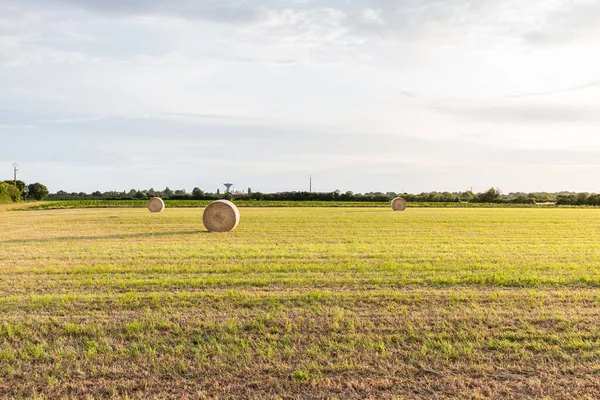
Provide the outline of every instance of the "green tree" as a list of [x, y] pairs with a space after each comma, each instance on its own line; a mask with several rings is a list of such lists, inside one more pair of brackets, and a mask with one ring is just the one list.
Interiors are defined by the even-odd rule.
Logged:
[[28, 198], [31, 198], [39, 201], [44, 199], [48, 197], [49, 192], [46, 186], [38, 182], [28, 185]]
[[[16, 180], [16, 185], [18, 189], [21, 193], [25, 193], [26, 189], [26, 183], [20, 180]], [[15, 181], [13, 180], [7, 180], [3, 182], [13, 186], [15, 185]]]
[[498, 201], [501, 195], [501, 193], [499, 189], [495, 188], [492, 187], [485, 192], [480, 194], [477, 196], [479, 201], [482, 202], [489, 203], [493, 203]]
[[204, 193], [200, 188], [196, 187], [195, 187], [192, 192], [192, 197], [195, 199], [202, 199], [204, 195]]
[[574, 204], [579, 205], [585, 205], [587, 204], [587, 200], [589, 196], [589, 193], [583, 192], [582, 193], [578, 193], [575, 197], [575, 199]]
[[0, 182], [0, 204], [4, 204], [9, 203], [20, 201], [22, 193], [18, 188], [14, 186], [14, 183], [10, 183]]
[[472, 191], [464, 191], [466, 192], [462, 192], [459, 197], [460, 201], [465, 202], [470, 202], [474, 200], [476, 196], [475, 195]]
[[519, 195], [511, 200], [510, 199], [511, 203], [520, 204], [535, 204], [536, 202], [535, 198], [531, 198], [524, 194], [521, 194]]
[[554, 199], [550, 193], [545, 192], [541, 192], [541, 193], [536, 194], [536, 201], [539, 202], [553, 202], [554, 200]]

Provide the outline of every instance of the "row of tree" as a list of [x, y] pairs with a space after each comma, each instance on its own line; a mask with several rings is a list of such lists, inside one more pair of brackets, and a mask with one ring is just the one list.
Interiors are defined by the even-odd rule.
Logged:
[[581, 205], [600, 206], [600, 194], [592, 193], [593, 194], [585, 193], [576, 193], [578, 194], [559, 195], [556, 202], [559, 205]]
[[154, 197], [176, 200], [209, 200], [222, 199], [290, 201], [334, 201], [377, 202], [388, 201], [399, 195], [410, 202], [465, 202], [515, 204], [528, 204], [551, 203], [581, 205], [594, 205], [600, 195], [585, 193], [563, 192], [556, 193], [540, 192], [527, 193], [519, 192], [504, 194], [497, 188], [491, 188], [485, 192], [475, 193], [470, 191], [460, 192], [425, 192], [417, 194], [385, 192], [354, 193], [350, 191], [343, 193], [338, 190], [331, 192], [316, 192], [296, 191], [272, 193], [253, 192], [249, 187], [247, 193], [222, 193], [218, 190], [214, 193], [205, 192], [196, 186], [190, 193], [183, 189], [177, 190], [172, 190], [167, 187], [163, 190], [148, 189], [144, 190], [133, 189], [121, 192], [114, 191], [86, 193], [69, 193], [61, 190], [49, 196], [49, 200], [88, 200], [147, 199]]
[[15, 181], [7, 180], [0, 183], [0, 203], [7, 203], [28, 200], [104, 200], [137, 199], [145, 200], [154, 197], [176, 200], [211, 200], [222, 199], [287, 201], [342, 201], [365, 202], [379, 202], [388, 201], [396, 197], [400, 196], [410, 202], [469, 202], [480, 203], [525, 204], [554, 203], [561, 205], [585, 205], [600, 206], [600, 194], [590, 193], [560, 192], [556, 193], [540, 192], [525, 193], [519, 192], [504, 194], [497, 188], [491, 188], [484, 192], [476, 193], [470, 191], [460, 192], [425, 192], [417, 194], [389, 192], [382, 192], [354, 193], [350, 191], [343, 193], [338, 190], [331, 192], [316, 192], [296, 191], [273, 193], [253, 192], [249, 187], [246, 193], [221, 193], [218, 189], [215, 193], [205, 192], [196, 186], [190, 194], [184, 189], [172, 190], [167, 187], [163, 190], [146, 189], [142, 190], [95, 192], [89, 194], [84, 192], [70, 193], [62, 190], [49, 195], [47, 187], [40, 183], [27, 184], [19, 180]]
[[39, 182], [27, 185], [23, 181], [19, 180], [15, 181], [11, 180], [0, 182], [0, 204], [4, 204], [26, 200], [43, 200], [48, 198], [49, 192], [45, 185], [41, 184]]
[[164, 199], [179, 200], [185, 200], [220, 199], [228, 196], [233, 199], [231, 194], [221, 195], [218, 190], [216, 194], [206, 193], [197, 187], [189, 194], [185, 189], [177, 190], [172, 190], [167, 187], [163, 191], [154, 189], [140, 190], [132, 189], [129, 191], [108, 191], [104, 192], [96, 191], [90, 194], [83, 192], [68, 192], [60, 190], [55, 193], [49, 195], [48, 200], [117, 200], [146, 199], [154, 197], [159, 197]]

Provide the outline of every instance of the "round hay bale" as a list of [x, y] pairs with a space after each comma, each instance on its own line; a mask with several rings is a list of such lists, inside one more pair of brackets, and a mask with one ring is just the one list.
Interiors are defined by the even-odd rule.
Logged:
[[407, 207], [407, 203], [403, 198], [397, 197], [398, 198], [394, 198], [391, 203], [391, 206], [394, 211], [404, 211]]
[[162, 199], [157, 197], [153, 197], [155, 198], [151, 198], [148, 202], [148, 209], [149, 211], [154, 213], [161, 212], [165, 209], [165, 205]]
[[203, 216], [203, 223], [207, 230], [211, 232], [228, 232], [236, 228], [239, 222], [240, 217], [238, 208], [231, 202], [227, 200], [217, 200], [208, 205], [204, 211]]

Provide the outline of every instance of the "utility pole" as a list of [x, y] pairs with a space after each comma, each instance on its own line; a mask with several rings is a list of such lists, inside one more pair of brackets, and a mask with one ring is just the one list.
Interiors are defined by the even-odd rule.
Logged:
[[17, 163], [13, 163], [12, 165], [14, 173], [14, 186], [17, 187], [17, 182], [16, 184], [17, 178], [18, 167], [19, 167]]
[[312, 193], [312, 175], [310, 175], [309, 178], [309, 193]]

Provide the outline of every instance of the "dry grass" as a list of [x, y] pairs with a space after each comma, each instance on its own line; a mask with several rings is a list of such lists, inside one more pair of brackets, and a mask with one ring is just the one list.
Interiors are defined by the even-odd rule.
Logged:
[[208, 234], [202, 228], [202, 210], [168, 209], [156, 216], [142, 209], [70, 210], [0, 213], [0, 323], [0, 395], [19, 397], [248, 398], [600, 398], [600, 210], [411, 209], [409, 213], [395, 213], [388, 209], [246, 209], [241, 210], [244, 223], [229, 234]]
[[28, 207], [34, 208], [42, 206], [45, 202], [28, 202], [26, 203], [16, 203], [4, 204], [0, 204], [0, 213], [10, 211], [21, 209]]

